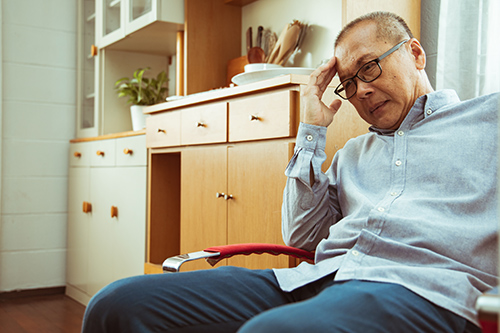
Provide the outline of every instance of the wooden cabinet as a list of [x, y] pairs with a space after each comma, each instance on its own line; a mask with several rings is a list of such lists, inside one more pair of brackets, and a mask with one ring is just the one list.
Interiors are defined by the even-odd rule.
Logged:
[[85, 304], [96, 292], [109, 283], [118, 279], [143, 273], [145, 256], [147, 159], [144, 135], [129, 137], [71, 143], [69, 182], [68, 247], [67, 264], [67, 294]]
[[[148, 237], [148, 254], [145, 269], [146, 273], [161, 272], [159, 266], [168, 256], [197, 251], [210, 246], [248, 242], [283, 244], [281, 233], [281, 207], [283, 191], [286, 183], [285, 168], [293, 154], [294, 142], [299, 119], [299, 94], [301, 85], [307, 82], [307, 77], [286, 76], [273, 79], [264, 84], [241, 86], [197, 95], [178, 101], [148, 108], [147, 132], [150, 164], [149, 168]], [[219, 263], [255, 268], [288, 267], [294, 263], [284, 256], [261, 255], [257, 257], [245, 256], [230, 259]], [[183, 270], [204, 269], [211, 268], [206, 262], [192, 262], [183, 265]], [[164, 132], [157, 129], [175, 125], [178, 129], [171, 128]], [[177, 121], [166, 124], [169, 118]]]
[[[261, 142], [257, 143], [189, 149], [182, 152], [181, 167], [181, 213], [180, 236], [180, 253], [188, 253], [216, 245], [252, 242], [283, 244], [281, 236], [281, 199], [286, 180], [283, 172], [292, 154], [293, 144], [286, 142]], [[290, 261], [285, 257], [263, 256], [266, 257], [241, 257], [229, 259], [228, 264], [252, 268], [275, 267], [288, 267]], [[209, 268], [205, 262], [194, 262], [184, 265], [183, 270]]]

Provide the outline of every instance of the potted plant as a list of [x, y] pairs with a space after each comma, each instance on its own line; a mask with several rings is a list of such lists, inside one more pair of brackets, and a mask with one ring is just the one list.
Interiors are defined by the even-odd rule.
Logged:
[[127, 102], [131, 105], [131, 113], [133, 130], [138, 130], [145, 127], [145, 119], [142, 107], [163, 102], [165, 101], [168, 90], [166, 84], [168, 81], [165, 70], [161, 72], [154, 78], [147, 78], [143, 76], [145, 72], [151, 68], [148, 67], [146, 68], [140, 68], [135, 71], [131, 79], [127, 77], [121, 78], [115, 82], [115, 88], [117, 91], [118, 97], [126, 97], [128, 98]]

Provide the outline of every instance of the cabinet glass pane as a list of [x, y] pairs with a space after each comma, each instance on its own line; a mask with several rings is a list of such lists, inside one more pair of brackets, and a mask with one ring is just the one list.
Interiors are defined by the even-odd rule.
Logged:
[[132, 21], [152, 11], [152, 0], [130, 0], [130, 15], [131, 13], [129, 20]]
[[122, 0], [105, 0], [104, 3], [103, 14], [104, 12], [103, 25], [103, 37], [119, 29], [120, 27], [120, 22], [122, 6]]
[[93, 128], [94, 126], [94, 98], [95, 94], [94, 81], [94, 76], [95, 58], [91, 54], [91, 48], [94, 43], [95, 35], [95, 0], [85, 0], [84, 4], [83, 35], [82, 41], [83, 45], [82, 50], [83, 54], [81, 55], [82, 59], [81, 76], [82, 83], [81, 87], [82, 91], [80, 92], [82, 97], [81, 101], [80, 124], [80, 129]]

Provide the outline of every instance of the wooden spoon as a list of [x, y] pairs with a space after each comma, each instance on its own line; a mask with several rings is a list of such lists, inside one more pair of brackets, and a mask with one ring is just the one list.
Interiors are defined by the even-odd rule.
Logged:
[[264, 50], [260, 47], [253, 47], [248, 51], [247, 56], [247, 58], [249, 63], [264, 63], [265, 61], [265, 54]]

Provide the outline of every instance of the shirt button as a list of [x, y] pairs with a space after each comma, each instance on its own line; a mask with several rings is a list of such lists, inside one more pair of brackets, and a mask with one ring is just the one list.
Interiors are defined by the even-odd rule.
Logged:
[[377, 209], [379, 212], [383, 212], [386, 210], [382, 207], [378, 207]]
[[307, 141], [312, 141], [313, 140], [313, 136], [311, 135], [307, 135], [306, 138]]
[[429, 109], [426, 111], [427, 115], [430, 115], [434, 112], [430, 109]]
[[359, 252], [355, 250], [354, 250], [351, 252], [353, 256], [358, 256], [359, 254]]
[[397, 192], [391, 192], [391, 196], [396, 196], [400, 193]]
[[404, 135], [404, 131], [401, 130], [396, 133], [400, 136], [403, 136]]
[[399, 160], [398, 159], [395, 163], [396, 166], [401, 166], [402, 164], [403, 163]]

